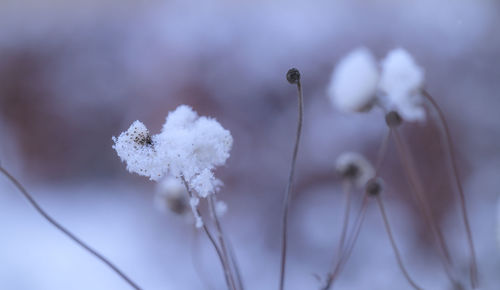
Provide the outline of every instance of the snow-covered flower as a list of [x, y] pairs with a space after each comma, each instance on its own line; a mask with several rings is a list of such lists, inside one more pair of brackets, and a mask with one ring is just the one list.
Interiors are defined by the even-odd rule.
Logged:
[[379, 78], [379, 74], [377, 64], [371, 52], [365, 48], [358, 48], [343, 58], [337, 66], [332, 75], [328, 91], [329, 96], [334, 106], [340, 110], [346, 112], [358, 112], [365, 111], [371, 108], [375, 99]]
[[139, 121], [134, 121], [128, 130], [120, 134], [118, 138], [111, 137], [115, 144], [112, 146], [116, 151], [121, 160], [125, 162], [128, 171], [137, 173], [137, 174], [149, 177], [152, 180], [157, 180], [164, 175], [168, 168], [167, 163], [157, 154], [161, 146], [157, 136], [150, 136], [149, 131], [143, 123]]
[[154, 202], [155, 200], [155, 206], [160, 210], [164, 212], [170, 211], [176, 214], [181, 215], [185, 215], [189, 210], [189, 202], [188, 195], [187, 191], [185, 187], [179, 179], [171, 176], [167, 176], [167, 177], [158, 182]]
[[[185, 105], [181, 105], [167, 116], [166, 121], [160, 133], [151, 136], [145, 125], [139, 121], [135, 121], [126, 132], [121, 133], [118, 138], [112, 137], [114, 143], [113, 147], [122, 161], [126, 162], [128, 171], [149, 177], [152, 181], [168, 176], [160, 185], [161, 190], [157, 197], [157, 202], [163, 207], [179, 213], [183, 212], [188, 203], [194, 215], [196, 227], [203, 227], [203, 221], [199, 213], [198, 206], [201, 198], [205, 198], [217, 191], [223, 183], [213, 175], [213, 170], [218, 166], [224, 165], [229, 156], [233, 140], [229, 131], [225, 129], [214, 119], [206, 117], [201, 117], [191, 108]], [[190, 193], [189, 195], [186, 187], [183, 182], [187, 183]]]
[[382, 70], [380, 82], [380, 88], [384, 93], [386, 97], [386, 102], [390, 109], [394, 109], [407, 121], [421, 121], [425, 120], [425, 111], [422, 105], [423, 100], [419, 90], [423, 87], [424, 76], [424, 72], [422, 68], [417, 65], [411, 55], [404, 49], [399, 48], [390, 51], [381, 64]]
[[348, 180], [354, 183], [357, 187], [361, 188], [365, 185], [367, 181], [374, 177], [375, 171], [373, 167], [369, 161], [359, 153], [351, 152], [345, 152], [338, 157], [336, 161], [336, 170], [339, 175]]
[[186, 180], [191, 189], [195, 190], [201, 197], [206, 197], [210, 194], [215, 192], [222, 183], [214, 177], [213, 170], [218, 166], [224, 165], [229, 156], [233, 140], [229, 131], [225, 129], [214, 119], [206, 117], [201, 117], [191, 108], [185, 105], [181, 105], [174, 111], [169, 113], [163, 126], [161, 133], [151, 136], [144, 124], [136, 120], [127, 131], [120, 134], [118, 138], [112, 137], [115, 143], [113, 147], [122, 161], [127, 162], [127, 170], [149, 177], [153, 180], [157, 180], [168, 174]]

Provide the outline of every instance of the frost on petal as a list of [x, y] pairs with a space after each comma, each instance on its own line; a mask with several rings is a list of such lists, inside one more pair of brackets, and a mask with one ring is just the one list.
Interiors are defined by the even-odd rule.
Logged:
[[369, 161], [359, 153], [351, 152], [345, 152], [338, 157], [336, 161], [336, 170], [342, 177], [352, 181], [357, 186], [360, 188], [364, 187], [366, 183], [369, 179], [373, 178], [375, 174], [375, 170]]
[[340, 110], [346, 112], [358, 112], [367, 110], [371, 107], [375, 99], [379, 76], [377, 65], [375, 59], [369, 50], [365, 48], [358, 48], [343, 58], [337, 66], [332, 75], [328, 91], [331, 100], [334, 106]]
[[123, 162], [126, 162], [127, 170], [148, 177], [152, 180], [157, 180], [164, 175], [167, 169], [166, 163], [158, 156], [156, 148], [161, 146], [160, 142], [156, 136], [150, 136], [149, 132], [143, 123], [135, 120], [127, 131], [121, 133], [118, 138], [114, 137], [112, 139], [115, 143], [112, 147], [116, 150], [117, 154]]
[[422, 98], [420, 94], [420, 90], [423, 84], [424, 78], [424, 74], [423, 69], [418, 66], [410, 54], [403, 49], [400, 48], [390, 51], [382, 63], [382, 71], [380, 83], [380, 89], [386, 94], [387, 104], [390, 108], [398, 111], [405, 121], [421, 121], [425, 120], [425, 111], [422, 106]]
[[167, 177], [158, 182], [154, 201], [157, 208], [161, 211], [165, 212], [170, 211], [176, 214], [180, 215], [184, 215], [189, 210], [188, 199], [188, 194], [186, 189], [179, 179], [171, 176], [167, 176]]

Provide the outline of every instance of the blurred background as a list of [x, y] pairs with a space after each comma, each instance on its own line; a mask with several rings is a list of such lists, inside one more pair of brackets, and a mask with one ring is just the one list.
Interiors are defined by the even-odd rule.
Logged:
[[[500, 181], [500, 2], [493, 0], [471, 1], [222, 1], [116, 1], [9, 0], [0, 2], [0, 163], [20, 180], [47, 211], [78, 236], [111, 259], [145, 289], [224, 289], [225, 285], [218, 261], [205, 237], [199, 234], [183, 218], [156, 210], [153, 202], [157, 184], [143, 177], [128, 173], [112, 148], [112, 139], [137, 119], [145, 123], [153, 134], [159, 131], [168, 112], [186, 103], [203, 115], [215, 117], [235, 138], [229, 163], [216, 172], [225, 185], [218, 197], [228, 203], [228, 210], [222, 221], [235, 249], [247, 289], [277, 289], [279, 276], [280, 226], [279, 222], [296, 126], [296, 89], [285, 81], [285, 73], [291, 66], [301, 69], [305, 98], [305, 121], [290, 215], [287, 289], [318, 289], [332, 262], [340, 232], [343, 209], [342, 186], [334, 171], [335, 158], [344, 151], [359, 151], [375, 162], [378, 147], [387, 129], [380, 111], [354, 115], [341, 114], [332, 107], [325, 93], [332, 70], [341, 57], [358, 46], [367, 46], [381, 59], [391, 48], [404, 47], [425, 70], [426, 87], [443, 109], [449, 122], [467, 197], [479, 265], [481, 289], [500, 289], [499, 214], [497, 210]], [[129, 289], [122, 280], [44, 221], [3, 176], [0, 181], [0, 289]], [[387, 185], [384, 197], [396, 239], [410, 274], [426, 289], [451, 289], [440, 266], [435, 244], [414, 204], [393, 144], [381, 173]], [[468, 251], [456, 195], [448, 179], [446, 154], [439, 141], [439, 129], [430, 118], [426, 124], [403, 125], [403, 132], [415, 156], [433, 209], [450, 244], [458, 273], [466, 280]], [[358, 242], [352, 256], [336, 284], [338, 289], [411, 289], [398, 268], [376, 204], [371, 204]]]

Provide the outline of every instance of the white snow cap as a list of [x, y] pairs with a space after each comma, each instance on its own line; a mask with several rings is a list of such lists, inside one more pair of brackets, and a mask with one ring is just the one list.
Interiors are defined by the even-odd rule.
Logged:
[[338, 157], [336, 161], [336, 169], [339, 174], [344, 178], [352, 180], [356, 186], [360, 188], [364, 187], [367, 181], [375, 176], [375, 171], [373, 167], [369, 161], [362, 155], [358, 153], [354, 152], [345, 152]]
[[425, 121], [425, 111], [422, 106], [422, 97], [420, 94], [420, 90], [423, 84], [424, 78], [424, 72], [422, 68], [417, 65], [411, 55], [404, 49], [398, 48], [389, 52], [386, 57], [381, 63], [382, 69], [380, 84], [380, 88], [386, 95], [386, 101], [389, 108], [397, 110], [404, 120], [409, 121]]
[[153, 180], [157, 180], [164, 175], [167, 169], [166, 163], [158, 157], [156, 148], [157, 148], [159, 144], [156, 136], [151, 137], [148, 130], [142, 122], [138, 121], [134, 121], [128, 130], [120, 134], [118, 138], [111, 137], [115, 144], [112, 146], [116, 151], [122, 161], [126, 162], [128, 171], [137, 173], [137, 174], [150, 177]]
[[222, 183], [213, 176], [213, 170], [218, 166], [224, 165], [229, 156], [233, 140], [230, 132], [222, 127], [215, 119], [204, 117], [199, 117], [196, 112], [186, 105], [181, 105], [174, 111], [168, 114], [166, 121], [160, 134], [150, 136], [145, 126], [140, 121], [135, 121], [129, 129], [117, 138], [113, 137], [115, 143], [113, 147], [121, 159], [127, 163], [127, 170], [149, 177], [154, 181], [168, 174], [178, 178], [184, 177], [190, 188], [196, 191], [201, 197], [205, 197], [215, 192]]
[[371, 52], [365, 48], [358, 48], [343, 58], [337, 66], [332, 75], [328, 91], [331, 100], [334, 106], [340, 110], [346, 112], [358, 112], [366, 110], [370, 108], [374, 100], [375, 100], [379, 77], [379, 73], [375, 59]]

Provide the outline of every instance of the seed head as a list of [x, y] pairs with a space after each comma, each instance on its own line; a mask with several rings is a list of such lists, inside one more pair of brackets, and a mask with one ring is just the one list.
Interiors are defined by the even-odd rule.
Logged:
[[373, 178], [369, 180], [366, 184], [365, 189], [366, 193], [371, 196], [376, 196], [380, 194], [382, 192], [383, 188], [383, 183], [382, 179], [377, 177], [378, 178]]
[[390, 129], [391, 128], [395, 128], [402, 124], [403, 120], [398, 112], [393, 110], [386, 114], [385, 119], [386, 122]]
[[289, 69], [286, 75], [286, 77], [287, 81], [291, 84], [297, 84], [300, 80], [300, 74], [299, 70], [295, 68], [290, 68], [292, 69]]
[[362, 188], [368, 180], [374, 176], [374, 170], [372, 166], [369, 161], [364, 158], [361, 154], [353, 152], [345, 152], [338, 157], [336, 163], [336, 170], [339, 175], [343, 178], [351, 181], [357, 185], [358, 187]]

